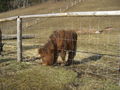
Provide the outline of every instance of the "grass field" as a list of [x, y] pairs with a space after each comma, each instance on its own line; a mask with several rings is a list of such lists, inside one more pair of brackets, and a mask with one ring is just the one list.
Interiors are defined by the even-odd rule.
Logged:
[[[0, 88], [4, 90], [11, 90], [16, 89], [21, 90], [28, 89], [26, 90], [32, 89], [30, 90], [35, 89], [35, 90], [39, 89], [46, 90], [82, 90], [119, 90], [120, 88], [119, 83], [120, 73], [118, 70], [120, 64], [119, 61], [119, 40], [120, 36], [119, 35], [120, 31], [112, 31], [112, 32], [100, 34], [98, 35], [94, 34], [86, 35], [79, 35], [77, 49], [78, 51], [80, 50], [81, 52], [77, 52], [73, 65], [69, 66], [40, 66], [39, 61], [27, 62], [17, 63], [16, 60], [16, 46], [9, 45], [5, 45], [5, 50], [3, 53], [4, 57], [0, 57], [1, 58], [0, 63]], [[23, 40], [24, 52], [23, 56], [29, 58], [31, 58], [37, 56], [37, 50], [39, 46], [40, 42], [42, 43], [46, 42], [47, 41], [43, 39], [43, 41], [41, 42], [41, 40], [37, 39], [32, 39], [28, 40]], [[10, 42], [11, 41], [4, 41], [6, 42]], [[12, 42], [15, 42], [14, 39]], [[31, 43], [34, 42], [34, 45]], [[113, 38], [114, 35], [114, 40]]]
[[[77, 53], [74, 61], [72, 65], [68, 66], [43, 66], [39, 64], [39, 60], [35, 61], [25, 62], [20, 63], [16, 62], [16, 40], [2, 40], [5, 44], [4, 49], [3, 56], [0, 56], [0, 90], [120, 90], [120, 73], [118, 70], [120, 67], [120, 17], [111, 17], [72, 17], [50, 18], [40, 18], [37, 24], [34, 24], [27, 28], [25, 28], [26, 23], [32, 20], [34, 21], [35, 18], [23, 20], [23, 34], [34, 34], [37, 38], [29, 39], [23, 39], [23, 57], [29, 59], [38, 56], [37, 50], [41, 44], [42, 45], [47, 42], [49, 35], [55, 30], [59, 30], [63, 29], [68, 30], [91, 30], [89, 29], [96, 30], [103, 30], [107, 27], [112, 27], [112, 29], [107, 31], [107, 30], [100, 34], [78, 34]], [[65, 11], [76, 11], [109, 10], [120, 10], [119, 0], [86, 0], [86, 1], [71, 8]], [[17, 15], [33, 14], [44, 13], [48, 13], [56, 9], [64, 6], [68, 3], [62, 2], [52, 4], [51, 2], [47, 2], [40, 5], [34, 6], [24, 9], [15, 10], [8, 12], [0, 14], [0, 18], [12, 16]], [[1, 23], [3, 34], [16, 34], [16, 22], [15, 21], [11, 22], [7, 22]], [[49, 6], [51, 8], [48, 8], [48, 4]]]

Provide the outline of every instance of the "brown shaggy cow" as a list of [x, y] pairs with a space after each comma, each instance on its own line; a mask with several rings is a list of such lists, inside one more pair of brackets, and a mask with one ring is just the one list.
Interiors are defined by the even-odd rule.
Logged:
[[[76, 54], [77, 37], [77, 36], [76, 32], [72, 31], [67, 31], [63, 30], [61, 31], [54, 31], [52, 35], [49, 37], [49, 41], [43, 46], [45, 47], [43, 47], [38, 50], [40, 55], [42, 59], [42, 63], [45, 65], [52, 65], [56, 63], [57, 61], [58, 56], [60, 55], [64, 63], [67, 65], [70, 65]], [[65, 62], [65, 60], [66, 54], [68, 51], [68, 59], [66, 63]]]

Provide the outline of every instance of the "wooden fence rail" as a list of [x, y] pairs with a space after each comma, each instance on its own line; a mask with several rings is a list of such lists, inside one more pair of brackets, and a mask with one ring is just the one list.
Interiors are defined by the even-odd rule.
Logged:
[[[64, 17], [69, 16], [67, 17], [74, 16], [83, 16], [81, 17], [90, 16], [119, 16], [120, 14], [120, 10], [116, 10], [118, 11], [93, 11], [79, 12], [71, 12], [61, 13], [57, 13], [43, 14], [29, 15], [27, 15], [19, 16], [21, 18], [35, 18], [42, 17], [40, 18], [47, 17]], [[0, 19], [0, 22], [9, 21], [14, 20], [18, 18], [18, 16], [14, 16], [15, 17], [12, 17]]]
[[70, 17], [77, 16], [83, 16], [81, 17], [90, 16], [120, 16], [120, 10], [116, 10], [118, 11], [94, 11], [80, 12], [73, 12], [59, 13], [44, 14], [30, 15], [17, 16], [6, 18], [0, 19], [0, 22], [10, 21], [13, 20], [17, 20], [17, 60], [18, 62], [22, 61], [22, 19], [27, 18], [36, 18], [40, 17], [38, 18], [51, 17], [68, 17], [72, 16]]

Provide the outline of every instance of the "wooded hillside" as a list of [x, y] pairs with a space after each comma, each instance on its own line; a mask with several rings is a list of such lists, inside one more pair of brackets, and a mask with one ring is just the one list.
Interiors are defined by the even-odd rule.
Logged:
[[[19, 8], [23, 8], [37, 4], [49, 1], [55, 1], [53, 2], [64, 1], [62, 0], [0, 0], [0, 12], [3, 12], [15, 9]], [[63, 0], [65, 1], [67, 0]]]

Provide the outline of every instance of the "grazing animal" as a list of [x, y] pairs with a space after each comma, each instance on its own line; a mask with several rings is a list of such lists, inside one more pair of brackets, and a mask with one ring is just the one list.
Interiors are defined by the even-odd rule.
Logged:
[[[54, 31], [52, 35], [49, 37], [49, 41], [41, 48], [39, 49], [39, 53], [43, 61], [43, 64], [48, 65], [52, 65], [56, 63], [58, 58], [58, 56], [60, 56], [65, 64], [66, 65], [70, 65], [72, 62], [76, 54], [77, 40], [77, 36], [76, 32], [72, 31], [68, 31], [63, 30], [59, 31]], [[68, 58], [67, 62], [65, 62], [65, 58], [68, 51]]]
[[54, 44], [50, 41], [48, 41], [43, 47], [38, 49], [38, 53], [39, 53], [41, 57], [39, 58], [42, 58], [42, 64], [45, 65], [52, 65], [57, 61], [53, 61], [55, 60], [55, 55], [54, 55], [56, 50], [55, 49]]

